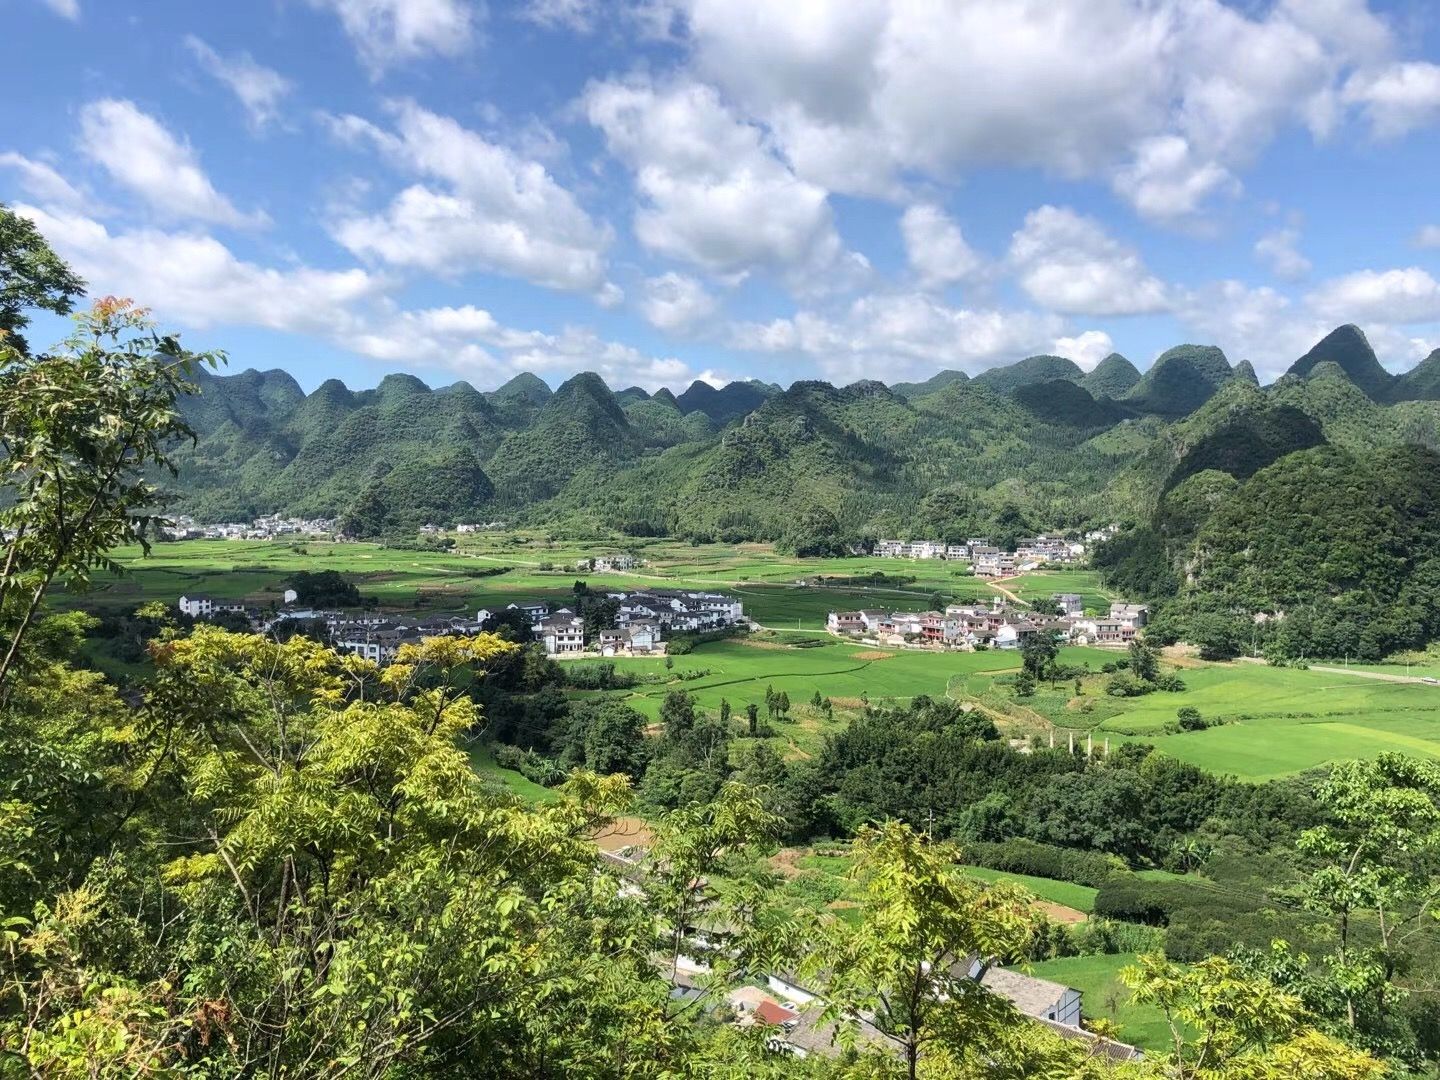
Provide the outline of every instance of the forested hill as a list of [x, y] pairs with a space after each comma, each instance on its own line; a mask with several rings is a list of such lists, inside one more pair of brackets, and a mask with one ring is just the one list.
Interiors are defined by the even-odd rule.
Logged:
[[344, 518], [353, 532], [371, 536], [432, 521], [574, 522], [636, 533], [730, 540], [777, 540], [812, 549], [881, 533], [954, 536], [988, 532], [1003, 540], [1037, 529], [1077, 528], [1117, 518], [1146, 522], [1162, 496], [1195, 473], [1216, 470], [1242, 478], [1291, 451], [1329, 443], [1351, 448], [1437, 442], [1433, 399], [1440, 396], [1440, 355], [1401, 376], [1384, 370], [1360, 330], [1344, 326], [1326, 337], [1272, 387], [1259, 388], [1252, 368], [1211, 346], [1177, 345], [1143, 372], [1117, 353], [1088, 373], [1061, 356], [1037, 356], [972, 377], [948, 369], [923, 382], [850, 384], [734, 382], [719, 389], [698, 381], [680, 393], [610, 388], [596, 375], [582, 372], [553, 390], [533, 374], [520, 374], [495, 391], [481, 392], [463, 382], [433, 389], [409, 374], [388, 375], [375, 389], [355, 391], [332, 379], [308, 395], [282, 370], [201, 376], [201, 392], [185, 405], [199, 442], [181, 453], [175, 508], [206, 520], [241, 519], [272, 512]]

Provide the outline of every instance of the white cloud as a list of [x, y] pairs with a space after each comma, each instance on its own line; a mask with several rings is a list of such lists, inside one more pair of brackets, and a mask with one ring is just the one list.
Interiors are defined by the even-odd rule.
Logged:
[[1440, 284], [1426, 271], [1417, 267], [1384, 271], [1363, 270], [1326, 281], [1306, 298], [1313, 310], [1339, 322], [1357, 322], [1416, 323], [1440, 320]]
[[1421, 61], [1393, 63], [1377, 69], [1356, 72], [1344, 86], [1344, 100], [1362, 107], [1376, 137], [1381, 138], [1399, 137], [1415, 129], [1440, 120], [1440, 65]]
[[144, 229], [112, 233], [103, 224], [79, 214], [20, 205], [15, 211], [33, 220], [49, 242], [89, 284], [92, 293], [129, 296], [141, 305], [153, 307], [158, 317], [198, 329], [222, 325], [248, 325], [283, 331], [341, 335], [358, 324], [350, 305], [378, 297], [387, 283], [359, 269], [329, 271], [300, 267], [278, 270], [238, 259], [225, 245], [205, 234]]
[[1296, 249], [1300, 238], [1299, 230], [1291, 226], [1269, 232], [1258, 239], [1253, 250], [1256, 257], [1278, 277], [1287, 281], [1294, 281], [1305, 277], [1312, 268], [1312, 263]]
[[123, 295], [152, 308], [162, 324], [194, 329], [228, 326], [251, 326], [318, 337], [353, 353], [400, 366], [439, 366], [496, 385], [521, 370], [570, 374], [581, 369], [597, 370], [613, 385], [682, 385], [699, 376], [680, 359], [650, 356], [626, 345], [602, 339], [585, 327], [567, 327], [558, 333], [516, 329], [501, 324], [490, 312], [471, 306], [404, 311], [396, 309], [389, 298], [398, 283], [358, 268], [333, 271], [303, 266], [275, 269], [239, 259], [219, 241], [202, 233], [149, 230], [111, 232], [103, 224], [79, 214], [17, 204], [16, 212], [34, 221], [50, 243], [87, 280], [93, 293]]
[[1009, 258], [1022, 287], [1038, 304], [1061, 313], [1087, 315], [1127, 315], [1162, 311], [1168, 304], [1165, 285], [1148, 271], [1138, 253], [1111, 238], [1099, 223], [1069, 209], [1046, 205], [1027, 214], [1022, 228], [1013, 235]]
[[81, 12], [78, 0], [41, 0], [45, 5], [58, 15], [71, 21], [76, 21], [80, 19]]
[[950, 307], [929, 294], [904, 293], [864, 295], [835, 316], [805, 309], [790, 318], [763, 323], [741, 323], [731, 327], [731, 343], [741, 350], [771, 353], [797, 353], [813, 359], [828, 378], [842, 383], [868, 377], [890, 383], [919, 373], [932, 373], [939, 367], [954, 367], [973, 372], [1047, 349], [1064, 327], [1060, 317], [1043, 313]]
[[[1324, 136], [1355, 102], [1340, 91], [1356, 70], [1382, 67], [1396, 49], [1395, 36], [1363, 0], [1285, 0], [1244, 6], [1216, 0], [997, 0], [987, 3], [942, 3], [935, 0], [850, 0], [846, 3], [758, 0], [675, 0], [685, 10], [693, 68], [766, 124], [801, 177], [849, 194], [892, 195], [899, 180], [916, 174], [941, 179], [983, 166], [1036, 167], [1065, 176], [1106, 178], [1145, 215], [1162, 221], [1200, 213], [1208, 199], [1235, 189], [1236, 178], [1285, 126], [1301, 126]], [[1412, 69], [1404, 99], [1423, 96]]]
[[594, 370], [612, 386], [640, 385], [653, 390], [665, 385], [684, 386], [697, 377], [715, 377], [712, 372], [697, 373], [684, 361], [671, 357], [652, 357], [626, 345], [602, 339], [587, 327], [567, 327], [556, 333], [518, 330], [501, 325], [489, 311], [468, 306], [394, 312], [348, 342], [359, 353], [384, 362], [421, 363], [443, 366], [483, 385], [497, 385], [520, 371], [569, 375], [581, 370]]
[[278, 118], [280, 104], [293, 88], [293, 84], [279, 73], [258, 63], [245, 51], [229, 57], [222, 56], [195, 35], [185, 37], [186, 46], [209, 73], [232, 91], [245, 109], [248, 121], [254, 129], [262, 129]]
[[611, 151], [632, 167], [642, 203], [635, 216], [635, 234], [648, 249], [723, 274], [743, 274], [758, 268], [824, 273], [843, 256], [825, 189], [800, 179], [765, 146], [762, 130], [736, 116], [709, 86], [684, 82], [661, 88], [638, 81], [592, 83], [583, 100], [590, 122], [603, 131]]
[[1229, 171], [1214, 161], [1195, 161], [1187, 140], [1177, 135], [1159, 135], [1142, 140], [1135, 149], [1133, 159], [1116, 172], [1113, 182], [1114, 189], [1126, 198], [1142, 216], [1159, 221], [1182, 219], [1199, 213], [1212, 195], [1222, 192], [1238, 193], [1239, 183]]
[[692, 277], [671, 271], [646, 280], [644, 297], [641, 303], [642, 314], [653, 325], [662, 330], [669, 331], [685, 330], [712, 315], [717, 307], [716, 298], [707, 291], [701, 282]]
[[1052, 347], [1052, 353], [1072, 360], [1085, 371], [1090, 371], [1115, 350], [1113, 342], [1109, 335], [1102, 331], [1088, 330], [1076, 335], [1057, 338]]
[[394, 105], [396, 128], [393, 134], [353, 115], [331, 119], [332, 130], [344, 137], [369, 141], [403, 169], [443, 183], [445, 191], [419, 183], [402, 190], [381, 214], [341, 213], [331, 227], [335, 239], [354, 253], [447, 276], [476, 268], [506, 274], [549, 287], [595, 293], [602, 302], [615, 302], [615, 292], [605, 281], [605, 252], [612, 239], [608, 226], [593, 221], [569, 190], [560, 185], [539, 162], [527, 159], [444, 116], [427, 111], [410, 101]]
[[180, 141], [155, 119], [127, 100], [103, 99], [88, 104], [80, 111], [82, 152], [105, 168], [115, 181], [136, 194], [165, 216], [243, 227], [262, 225], [268, 220], [262, 212], [243, 214], [212, 185], [189, 146]]
[[968, 244], [959, 225], [940, 208], [931, 204], [916, 204], [907, 208], [901, 218], [900, 226], [908, 260], [922, 283], [928, 286], [943, 286], [972, 277], [983, 267], [983, 260]]
[[1426, 248], [1440, 248], [1440, 225], [1430, 224], [1421, 227], [1414, 236], [1413, 242], [1416, 246]]
[[43, 162], [34, 160], [14, 152], [0, 153], [0, 168], [14, 169], [18, 174], [20, 186], [31, 197], [44, 204], [71, 207], [76, 207], [86, 202], [85, 196], [51, 166]]
[[431, 54], [452, 57], [462, 54], [472, 45], [484, 8], [465, 0], [309, 0], [312, 6], [332, 11], [339, 19], [344, 30], [354, 43], [363, 63], [374, 76], [393, 64]]
[[1329, 323], [1311, 313], [1296, 309], [1288, 297], [1269, 286], [1251, 287], [1234, 280], [1224, 280], [1179, 295], [1175, 317], [1200, 341], [1219, 345], [1233, 363], [1241, 359], [1250, 360], [1262, 382], [1272, 381], [1338, 323]]

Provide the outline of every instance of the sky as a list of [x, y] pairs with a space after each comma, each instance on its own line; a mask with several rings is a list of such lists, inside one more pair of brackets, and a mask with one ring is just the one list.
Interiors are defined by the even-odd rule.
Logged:
[[[224, 348], [231, 369], [284, 367], [309, 390], [331, 376], [365, 388], [393, 370], [489, 389], [526, 370], [554, 383], [589, 369], [618, 389], [737, 379], [918, 380], [950, 367], [973, 373], [1040, 352], [1063, 354], [1088, 369], [1113, 350], [1143, 366], [1179, 342], [1216, 344], [1270, 380], [1337, 324], [1360, 324], [1389, 370], [1406, 370], [1440, 344], [1440, 6], [1420, 0], [783, 0], [0, 0], [7, 41], [7, 90], [0, 102], [0, 200], [32, 220], [99, 295], [133, 297], [192, 348]], [[59, 320], [42, 319], [31, 339], [63, 336]]]

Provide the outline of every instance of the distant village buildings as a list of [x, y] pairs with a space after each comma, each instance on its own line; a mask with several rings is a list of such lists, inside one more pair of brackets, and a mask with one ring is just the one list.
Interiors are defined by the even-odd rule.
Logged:
[[1052, 598], [1063, 613], [1059, 615], [1044, 615], [995, 597], [990, 603], [949, 605], [944, 611], [903, 612], [878, 610], [834, 611], [827, 615], [827, 629], [835, 635], [867, 639], [886, 646], [920, 645], [971, 651], [984, 648], [1019, 649], [1037, 634], [1048, 633], [1058, 640], [1077, 645], [1127, 645], [1145, 624], [1149, 609], [1144, 605], [1115, 603], [1107, 616], [1086, 617], [1081, 597], [1076, 594], [1057, 594]]
[[264, 540], [291, 537], [334, 537], [338, 532], [338, 524], [334, 519], [317, 518], [313, 519], [282, 517], [278, 515], [261, 516], [248, 523], [229, 523], [199, 524], [192, 517], [183, 515], [159, 530], [160, 537], [165, 540], [226, 539]]
[[1002, 550], [985, 537], [973, 537], [962, 543], [946, 543], [936, 540], [909, 540], [881, 539], [875, 545], [873, 555], [888, 558], [936, 559], [971, 561], [976, 577], [1006, 577], [1047, 564], [1071, 564], [1084, 560], [1088, 545], [1107, 538], [1118, 531], [1118, 526], [1107, 526], [1105, 530], [1088, 533], [1083, 541], [1040, 535], [1019, 540], [1014, 551]]

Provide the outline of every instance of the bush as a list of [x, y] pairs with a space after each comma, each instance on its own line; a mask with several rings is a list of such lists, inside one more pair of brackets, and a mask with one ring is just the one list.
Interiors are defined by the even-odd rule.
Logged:
[[1198, 709], [1191, 706], [1185, 706], [1177, 710], [1177, 719], [1180, 730], [1187, 731], [1202, 730], [1208, 726]]
[[745, 636], [750, 632], [748, 626], [737, 625], [706, 632], [676, 634], [665, 642], [668, 656], [689, 654], [697, 646], [705, 643]]
[[1098, 888], [1118, 874], [1125, 874], [1129, 872], [1123, 861], [1114, 856], [1092, 851], [1083, 851], [1022, 839], [1012, 839], [997, 843], [976, 842], [965, 846], [963, 852], [966, 858], [977, 865], [990, 869], [1060, 880]]
[[638, 681], [632, 672], [617, 670], [614, 662], [591, 662], [562, 665], [562, 669], [566, 685], [577, 689], [600, 690], [623, 689], [633, 687]]

